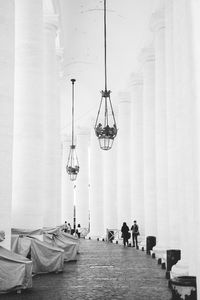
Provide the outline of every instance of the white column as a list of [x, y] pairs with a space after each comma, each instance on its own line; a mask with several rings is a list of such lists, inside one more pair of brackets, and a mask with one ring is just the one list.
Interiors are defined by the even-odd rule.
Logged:
[[13, 139], [13, 122], [14, 76], [14, 0], [5, 1], [1, 0], [0, 3], [0, 19], [1, 23], [0, 30], [0, 141], [1, 139], [0, 148], [0, 175], [1, 179], [0, 184], [0, 230], [5, 231], [5, 240], [0, 245], [10, 249], [11, 223], [11, 210], [12, 188], [12, 161]]
[[156, 196], [156, 168], [155, 145], [155, 62], [154, 49], [151, 47], [143, 49], [141, 55], [141, 59], [143, 63], [143, 109], [143, 130], [144, 140], [143, 144], [144, 154], [144, 196], [145, 218], [145, 236], [157, 236], [157, 219]]
[[190, 7], [189, 2], [177, 0], [173, 2], [174, 46], [174, 60], [176, 108], [177, 122], [177, 195], [179, 202], [180, 241], [181, 249], [181, 260], [173, 268], [172, 275], [182, 275], [187, 274], [194, 275], [196, 266], [196, 264], [192, 258], [194, 255], [194, 251], [191, 244], [196, 236], [194, 232], [196, 230], [194, 226], [195, 214], [195, 200], [198, 196], [197, 191], [197, 173], [196, 168], [197, 164], [196, 151], [196, 102], [193, 83], [194, 81], [194, 76], [192, 63], [191, 59], [192, 55], [192, 49], [191, 44], [192, 40], [191, 36], [192, 30], [191, 26]]
[[80, 167], [80, 170], [78, 176], [77, 174], [76, 187], [76, 227], [78, 223], [79, 224], [80, 224], [82, 228], [88, 228], [89, 226], [89, 147], [89, 137], [90, 137], [89, 133], [90, 133], [88, 129], [86, 128], [79, 128], [77, 132], [77, 145], [76, 147], [78, 159]]
[[141, 237], [144, 237], [144, 227], [145, 223], [144, 218], [144, 170], [143, 141], [143, 81], [141, 73], [132, 73], [130, 80], [130, 86], [132, 99], [131, 118], [131, 179], [131, 191], [132, 199], [131, 203], [132, 221], [137, 220], [139, 227]]
[[43, 201], [42, 189], [44, 181], [43, 172], [43, 86], [43, 31], [42, 4], [42, 0], [33, 1], [21, 0], [15, 2], [15, 93], [14, 116], [14, 141], [13, 164], [13, 213], [12, 226], [22, 228], [37, 228], [43, 226], [43, 213], [42, 209]]
[[117, 142], [118, 136], [113, 144], [112, 149], [103, 152], [103, 187], [104, 197], [103, 195], [104, 203], [104, 231], [106, 232], [107, 229], [118, 229], [117, 214], [117, 167], [116, 163], [117, 159]]
[[70, 181], [69, 175], [67, 173], [66, 168], [70, 147], [71, 142], [71, 138], [72, 137], [68, 136], [69, 137], [63, 136], [62, 149], [62, 175], [61, 196], [61, 213], [62, 211], [61, 219], [63, 224], [66, 221], [71, 224], [71, 227], [73, 227], [74, 219], [74, 190], [76, 183], [77, 182]]
[[104, 202], [103, 195], [104, 197], [103, 174], [103, 157], [102, 159], [103, 152], [100, 148], [98, 140], [95, 134], [92, 129], [91, 133], [90, 150], [90, 196], [89, 200], [90, 218], [90, 231], [89, 236], [94, 237], [101, 237], [105, 236], [104, 223], [104, 213], [103, 215], [104, 207]]
[[60, 160], [61, 156], [60, 149], [61, 151], [60, 140], [60, 131], [59, 124], [60, 126], [59, 112], [60, 112], [57, 86], [57, 82], [56, 49], [56, 42], [55, 44], [58, 16], [51, 14], [53, 15], [45, 15], [44, 18], [44, 88], [44, 109], [45, 115], [44, 136], [45, 140], [44, 157], [44, 172], [45, 180], [44, 184], [45, 188], [44, 195], [44, 226], [57, 226], [57, 206], [59, 194], [58, 190], [59, 186], [58, 181], [58, 167], [60, 167]]
[[131, 213], [131, 101], [129, 92], [120, 92], [119, 95], [118, 123], [119, 130], [119, 134], [117, 138], [118, 153], [117, 162], [117, 166], [118, 170], [117, 175], [117, 183], [118, 191], [117, 189], [118, 197], [118, 228], [120, 229], [123, 222], [126, 222], [129, 227], [132, 223], [132, 219], [133, 217]]
[[200, 2], [196, 0], [190, 1], [191, 8], [192, 30], [192, 43], [191, 43], [193, 54], [193, 60], [194, 82], [194, 86], [195, 96], [197, 107], [197, 135], [198, 135], [197, 139], [198, 145], [197, 143], [198, 158], [197, 162], [198, 170], [198, 197], [194, 198], [195, 203], [194, 210], [195, 208], [194, 220], [194, 224], [192, 232], [192, 237], [194, 241], [193, 246], [196, 251], [193, 256], [197, 259], [193, 259], [196, 267], [197, 281], [197, 299], [200, 299], [200, 250], [199, 252], [200, 246], [200, 237], [199, 239], [200, 233], [200, 189], [199, 191], [200, 182], [199, 180], [200, 176], [200, 129], [199, 131], [200, 125], [200, 88], [199, 84], [200, 76], [200, 55], [199, 57], [200, 49], [199, 29], [200, 27]]
[[180, 249], [179, 222], [179, 214], [177, 192], [177, 162], [176, 139], [176, 102], [174, 91], [174, 56], [173, 49], [174, 45], [173, 34], [173, 0], [166, 0], [165, 3], [165, 55], [166, 81], [166, 90], [167, 124], [167, 143], [168, 179], [168, 191], [169, 225], [169, 245], [171, 249]]
[[56, 70], [57, 76], [57, 92], [58, 106], [59, 108], [57, 112], [58, 123], [57, 136], [58, 145], [57, 152], [57, 176], [56, 174], [57, 182], [57, 223], [59, 226], [62, 222], [62, 192], [61, 190], [62, 184], [62, 135], [61, 131], [62, 125], [62, 119], [61, 121], [62, 116], [61, 109], [63, 109], [62, 104], [63, 83], [64, 79], [63, 66], [63, 55], [64, 53], [63, 48], [58, 48], [57, 46], [56, 50], [57, 66], [57, 72]]
[[166, 250], [169, 246], [169, 227], [168, 223], [169, 219], [168, 214], [168, 189], [167, 182], [168, 178], [167, 169], [167, 116], [166, 97], [165, 74], [165, 31], [164, 8], [156, 12], [152, 15], [151, 24], [151, 28], [154, 33], [155, 55], [155, 126], [156, 158], [156, 182], [157, 210], [157, 239], [156, 246], [154, 249], [158, 258], [166, 254]]

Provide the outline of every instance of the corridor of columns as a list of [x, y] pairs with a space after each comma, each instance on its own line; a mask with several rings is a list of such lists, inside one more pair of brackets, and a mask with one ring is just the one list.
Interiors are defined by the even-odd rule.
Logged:
[[167, 300], [171, 299], [171, 293], [165, 278], [165, 271], [157, 264], [155, 259], [141, 251], [131, 247], [124, 248], [123, 245], [99, 241], [87, 240], [81, 239], [80, 248], [80, 253], [76, 262], [71, 262], [65, 263], [64, 272], [57, 274], [36, 275], [33, 279], [33, 287], [28, 290], [22, 291], [22, 294], [16, 294], [16, 292], [9, 294], [0, 295], [0, 299], [5, 300], [63, 300], [67, 299], [74, 300], [116, 300], [120, 299], [125, 300]]
[[[167, 269], [166, 277], [174, 284], [183, 278], [182, 300], [192, 292], [200, 299], [200, 84], [200, 41], [199, 37], [200, 19], [200, 0], [19, 0], [0, 0], [0, 277], [0, 293], [19, 288], [14, 285], [10, 288], [10, 268], [4, 267], [5, 255], [16, 259], [16, 252], [26, 264], [36, 263], [28, 250], [24, 251], [25, 246], [49, 248], [49, 244], [60, 253], [60, 261], [66, 272], [57, 275], [62, 286], [96, 255], [102, 252], [109, 261], [111, 251], [114, 255], [109, 268], [89, 265], [84, 276], [91, 278], [97, 270], [105, 272], [104, 287], [108, 289], [107, 283], [115, 286], [115, 272], [107, 279], [111, 271], [120, 271], [122, 292], [126, 286], [128, 298], [139, 279], [143, 287], [133, 292], [143, 293], [146, 300], [146, 290], [151, 290], [149, 280], [158, 278], [152, 285], [155, 299], [159, 299], [154, 287], [163, 288], [163, 294], [170, 295], [161, 270], [157, 268], [157, 262]], [[130, 232], [135, 219], [139, 227], [139, 251], [121, 247], [121, 229], [123, 222], [127, 223]], [[77, 263], [64, 264], [69, 248], [73, 257], [74, 246], [77, 252], [77, 234], [81, 234], [81, 253]], [[89, 287], [86, 282], [77, 289], [71, 289], [67, 286], [73, 297], [81, 291], [85, 283], [86, 291]], [[131, 267], [118, 265], [117, 255], [130, 262]], [[33, 277], [34, 290], [39, 277], [38, 285], [49, 276]], [[30, 282], [23, 287], [28, 298], [32, 271], [31, 267], [29, 271]], [[106, 244], [101, 240], [107, 240], [114, 234], [114, 244]], [[133, 285], [125, 283], [130, 270]], [[138, 273], [134, 271], [133, 261], [139, 264]], [[71, 225], [71, 231], [64, 232], [66, 223]], [[42, 262], [43, 256], [38, 253], [37, 259]], [[78, 279], [83, 280], [81, 273], [77, 273]], [[97, 276], [94, 289], [99, 286]], [[146, 250], [151, 257], [145, 256]], [[191, 279], [192, 285], [186, 286]]]

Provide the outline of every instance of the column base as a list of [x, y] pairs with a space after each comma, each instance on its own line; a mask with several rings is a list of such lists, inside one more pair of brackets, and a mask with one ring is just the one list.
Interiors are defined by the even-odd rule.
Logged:
[[145, 238], [146, 237], [142, 238], [141, 242], [138, 243], [138, 248], [143, 251], [146, 251], [146, 243]]
[[176, 265], [172, 266], [170, 274], [170, 278], [172, 279], [179, 276], [188, 276], [189, 274], [189, 268], [187, 264], [180, 260], [181, 261], [178, 261]]
[[166, 264], [167, 259], [166, 248], [161, 247], [157, 246], [153, 248], [152, 253], [152, 258], [155, 254], [155, 258], [157, 259], [159, 265], [160, 264], [163, 270], [164, 268], [165, 270], [166, 266], [167, 262]]
[[169, 288], [171, 289], [172, 295], [172, 300], [180, 299], [189, 300], [195, 300], [197, 299], [196, 282], [196, 277], [194, 276], [180, 276], [169, 280]]

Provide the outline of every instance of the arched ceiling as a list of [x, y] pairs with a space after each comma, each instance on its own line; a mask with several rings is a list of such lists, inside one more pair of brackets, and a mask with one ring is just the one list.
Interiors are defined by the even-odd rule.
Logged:
[[[69, 101], [68, 107], [70, 112], [71, 90], [70, 78], [76, 78], [75, 93], [76, 108], [75, 113], [77, 126], [91, 126], [91, 117], [96, 116], [100, 99], [100, 92], [104, 87], [104, 65], [103, 4], [103, 0], [59, 0], [59, 5], [61, 25], [61, 38], [64, 49], [64, 72], [66, 80], [67, 98]], [[112, 92], [111, 98], [114, 106], [116, 105], [118, 92], [126, 88], [131, 73], [138, 70], [138, 56], [142, 47], [152, 41], [152, 34], [149, 28], [149, 23], [151, 15], [156, 9], [162, 0], [107, 0], [107, 49], [108, 71], [108, 87]]]

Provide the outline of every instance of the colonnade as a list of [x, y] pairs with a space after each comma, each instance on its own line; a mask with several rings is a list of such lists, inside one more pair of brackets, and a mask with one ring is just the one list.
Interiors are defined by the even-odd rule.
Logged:
[[[199, 103], [199, 88], [197, 83], [199, 79], [200, 71], [198, 29], [199, 24], [197, 11], [199, 7], [198, 1], [178, 1], [163, 1], [163, 5], [152, 16], [149, 29], [153, 31], [154, 38], [152, 43], [141, 49], [138, 62], [138, 68], [131, 77], [128, 86], [119, 96], [118, 125], [120, 129], [119, 134], [115, 141], [117, 150], [117, 197], [112, 201], [117, 203], [118, 218], [117, 222], [119, 230], [123, 221], [127, 221], [129, 227], [136, 218], [141, 228], [144, 243], [147, 236], [155, 236], [157, 241], [154, 251], [157, 258], [162, 258], [168, 249], [181, 249], [181, 260], [172, 267], [171, 277], [178, 275], [196, 275], [199, 283], [200, 274], [199, 263], [199, 216], [200, 212], [199, 199]], [[107, 220], [104, 224], [104, 229], [109, 228]], [[132, 97], [127, 101], [129, 90]], [[105, 218], [109, 219], [108, 211]], [[112, 218], [112, 209], [109, 216]], [[128, 168], [126, 162], [130, 162]], [[121, 99], [126, 97], [126, 101]]]
[[200, 111], [199, 107], [200, 91], [198, 83], [200, 76], [200, 44], [198, 35], [199, 21], [199, 4], [197, 0], [163, 0], [163, 6], [151, 17], [149, 29], [153, 31], [154, 38], [151, 44], [144, 45], [138, 59], [138, 69], [134, 70], [124, 90], [119, 93], [117, 124], [120, 129], [111, 151], [101, 151], [92, 129], [80, 129], [77, 133], [78, 156], [80, 161], [80, 173], [75, 183], [70, 182], [65, 169], [70, 141], [64, 133], [61, 138], [60, 123], [60, 109], [59, 82], [55, 40], [59, 26], [59, 18], [54, 12], [46, 11], [42, 0], [29, 1], [25, 0], [16, 1], [10, 0], [0, 0], [0, 18], [4, 21], [0, 28], [1, 41], [0, 50], [1, 77], [0, 88], [0, 136], [2, 140], [0, 147], [1, 196], [0, 203], [0, 229], [5, 231], [6, 238], [2, 245], [10, 247], [10, 227], [33, 228], [60, 225], [65, 219], [73, 225], [74, 205], [76, 203], [76, 218], [82, 227], [90, 227], [90, 237], [104, 237], [108, 228], [119, 229], [124, 221], [130, 226], [135, 218], [138, 222], [143, 242], [148, 235], [156, 236], [157, 244], [154, 250], [159, 258], [168, 249], [181, 249], [181, 260], [172, 268], [171, 276], [190, 274], [196, 276], [200, 285], [200, 238], [199, 172], [200, 161], [199, 144], [200, 138], [199, 129]]

